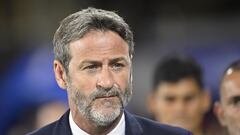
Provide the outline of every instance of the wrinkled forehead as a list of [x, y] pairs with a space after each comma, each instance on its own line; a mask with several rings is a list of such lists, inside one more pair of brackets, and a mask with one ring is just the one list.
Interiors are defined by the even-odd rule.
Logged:
[[[70, 48], [74, 48], [72, 49], [69, 50], [74, 51], [74, 49], [79, 49], [87, 51], [93, 51], [91, 50], [98, 51], [102, 51], [101, 48], [105, 50], [108, 49], [115, 49], [119, 51], [122, 49], [127, 49], [128, 52], [129, 48], [129, 47], [127, 42], [115, 32], [113, 31], [105, 31], [93, 30], [95, 31], [91, 31], [86, 34], [81, 38], [77, 40], [70, 42], [70, 47]], [[71, 47], [71, 46], [75, 46], [75, 48]]]
[[81, 61], [82, 60], [87, 59], [97, 61], [95, 60], [111, 59], [120, 58], [118, 57], [124, 58], [129, 62], [131, 61], [129, 55], [129, 48], [128, 43], [123, 40], [119, 35], [114, 32], [110, 31], [92, 31], [84, 36], [84, 37], [76, 41], [70, 43], [70, 54], [73, 60]]

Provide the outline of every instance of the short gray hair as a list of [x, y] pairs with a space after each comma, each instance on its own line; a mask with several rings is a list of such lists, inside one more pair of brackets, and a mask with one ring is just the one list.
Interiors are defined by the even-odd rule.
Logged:
[[66, 71], [67, 72], [68, 72], [68, 68], [70, 60], [71, 60], [71, 56], [69, 52], [69, 43], [80, 39], [86, 34], [92, 30], [104, 30], [102, 31], [110, 30], [117, 33], [124, 40], [128, 43], [129, 47], [129, 55], [132, 56], [134, 51], [134, 49], [133, 34], [128, 25], [123, 19], [122, 17], [111, 11], [101, 10], [103, 9], [90, 8], [88, 8], [72, 14], [68, 16], [64, 19], [61, 22], [59, 27], [55, 33], [53, 41], [55, 59], [60, 61], [63, 65]]

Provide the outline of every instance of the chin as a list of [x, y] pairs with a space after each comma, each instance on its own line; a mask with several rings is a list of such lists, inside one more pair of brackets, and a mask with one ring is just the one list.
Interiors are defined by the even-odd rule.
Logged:
[[114, 106], [112, 103], [109, 107], [109, 105], [105, 105], [99, 106], [95, 108], [93, 108], [94, 111], [101, 115], [105, 117], [112, 117], [116, 116], [116, 117], [120, 115], [122, 110], [122, 106], [119, 104], [115, 104]]
[[90, 119], [95, 122], [98, 126], [107, 126], [114, 122], [120, 115], [121, 114], [121, 110], [119, 107], [118, 109], [112, 108], [106, 108], [108, 109], [94, 110], [95, 109], [91, 110], [90, 115]]
[[95, 99], [95, 102], [92, 107], [92, 111], [93, 110], [101, 114], [106, 116], [106, 117], [113, 114], [115, 111], [119, 112], [121, 111], [123, 107], [122, 107], [121, 103], [118, 98], [117, 99], [113, 99], [109, 100], [111, 99], [107, 100], [105, 99], [97, 101]]

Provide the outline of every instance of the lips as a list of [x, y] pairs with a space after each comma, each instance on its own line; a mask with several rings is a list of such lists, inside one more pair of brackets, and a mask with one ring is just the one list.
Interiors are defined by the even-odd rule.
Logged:
[[97, 92], [92, 95], [92, 100], [101, 99], [108, 99], [116, 97], [120, 98], [120, 94], [117, 90], [107, 91], [109, 92], [98, 90], [100, 91], [95, 91]]
[[112, 95], [108, 96], [101, 96], [96, 98], [96, 99], [103, 98], [109, 98], [118, 97], [115, 95]]

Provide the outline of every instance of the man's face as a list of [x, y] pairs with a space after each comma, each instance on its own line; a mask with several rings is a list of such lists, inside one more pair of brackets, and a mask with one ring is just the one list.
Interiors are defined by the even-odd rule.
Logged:
[[218, 103], [218, 111], [216, 111], [219, 119], [222, 126], [227, 127], [228, 131], [229, 131], [230, 135], [240, 135], [240, 92], [240, 71], [233, 71], [225, 76], [223, 82], [222, 81], [221, 94], [221, 101], [219, 105]]
[[108, 125], [114, 121], [121, 113], [123, 108], [126, 106], [130, 99], [132, 94], [131, 83], [131, 59], [129, 55], [129, 49], [128, 45], [119, 35], [114, 32], [110, 31], [91, 31], [79, 40], [70, 43], [70, 48], [71, 60], [69, 64], [69, 71], [67, 77], [67, 89], [69, 98], [77, 107], [79, 112], [85, 117], [100, 126], [104, 126]]
[[[206, 98], [207, 94], [202, 92], [196, 82], [196, 81], [191, 78], [186, 78], [174, 83], [166, 82], [162, 82], [159, 86], [154, 94], [151, 99], [152, 101], [151, 105], [152, 107], [152, 112], [156, 119], [162, 123], [168, 124], [185, 128], [189, 130], [194, 131], [198, 128], [199, 128], [204, 114], [207, 110], [208, 109], [209, 99]], [[204, 102], [204, 99], [208, 99], [206, 100]]]

